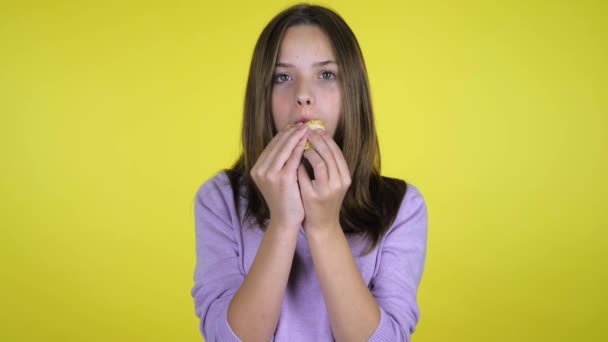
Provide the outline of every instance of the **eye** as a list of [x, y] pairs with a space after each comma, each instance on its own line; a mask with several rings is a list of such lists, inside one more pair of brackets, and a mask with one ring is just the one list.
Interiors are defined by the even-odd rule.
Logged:
[[290, 76], [286, 74], [277, 74], [273, 76], [273, 83], [282, 83], [286, 81], [290, 80]]
[[324, 79], [331, 80], [329, 79], [334, 79], [336, 78], [336, 74], [334, 72], [330, 71], [325, 71], [321, 73], [321, 78]]

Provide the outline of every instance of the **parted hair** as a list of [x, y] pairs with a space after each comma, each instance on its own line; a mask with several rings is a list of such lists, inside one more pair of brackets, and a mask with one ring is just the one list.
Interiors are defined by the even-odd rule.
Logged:
[[407, 189], [407, 183], [402, 180], [380, 176], [381, 162], [379, 145], [375, 127], [367, 73], [362, 53], [356, 37], [345, 21], [335, 12], [327, 8], [315, 5], [299, 4], [286, 9], [274, 17], [263, 30], [256, 43], [251, 61], [245, 96], [242, 126], [242, 154], [230, 169], [225, 170], [231, 182], [236, 209], [239, 210], [239, 189], [244, 188], [247, 201], [245, 218], [254, 218], [260, 228], [264, 229], [270, 214], [266, 202], [249, 173], [264, 149], [276, 133], [271, 110], [272, 78], [282, 39], [287, 29], [295, 25], [314, 25], [320, 28], [330, 40], [339, 70], [339, 80], [342, 97], [342, 109], [334, 137], [336, 144], [340, 147], [351, 173], [351, 185], [344, 198], [340, 213], [340, 224], [345, 234], [364, 234], [369, 242], [368, 253], [376, 246], [391, 226], [396, 216]]

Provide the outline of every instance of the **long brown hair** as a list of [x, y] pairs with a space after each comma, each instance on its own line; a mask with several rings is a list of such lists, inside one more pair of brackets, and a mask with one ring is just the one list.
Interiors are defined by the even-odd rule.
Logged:
[[340, 213], [340, 224], [346, 234], [365, 234], [370, 243], [369, 252], [376, 246], [394, 221], [407, 187], [405, 181], [381, 176], [380, 171], [381, 162], [379, 146], [375, 127], [367, 74], [361, 50], [354, 34], [344, 20], [336, 13], [329, 9], [316, 5], [299, 4], [286, 9], [273, 18], [260, 35], [254, 50], [246, 89], [242, 128], [242, 154], [231, 169], [225, 170], [231, 181], [235, 204], [238, 211], [241, 185], [245, 190], [245, 196], [248, 200], [245, 218], [254, 217], [263, 230], [269, 217], [269, 209], [263, 197], [250, 176], [250, 172], [261, 153], [276, 133], [271, 111], [272, 77], [283, 36], [288, 28], [295, 25], [316, 25], [329, 37], [340, 72], [340, 85], [342, 97], [342, 108], [334, 139], [342, 151], [351, 173], [351, 185], [345, 196]]

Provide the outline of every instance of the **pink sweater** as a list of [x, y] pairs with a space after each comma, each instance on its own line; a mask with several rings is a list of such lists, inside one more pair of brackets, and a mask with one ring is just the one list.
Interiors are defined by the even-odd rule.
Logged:
[[[264, 234], [258, 227], [251, 229], [242, 225], [242, 218], [237, 216], [230, 183], [225, 173], [220, 173], [199, 187], [195, 203], [195, 217], [197, 262], [194, 274], [194, 285], [191, 292], [194, 299], [196, 315], [200, 318], [200, 330], [207, 342], [226, 341], [240, 341], [231, 328], [227, 319], [228, 305], [242, 283], [252, 264]], [[426, 253], [427, 231], [427, 210], [424, 198], [416, 187], [408, 183], [407, 190], [394, 223], [376, 248], [369, 254], [363, 255], [366, 245], [359, 236], [347, 236], [356, 263], [363, 277], [380, 308], [382, 319], [369, 341], [409, 341], [420, 318], [420, 312], [417, 302], [417, 291], [422, 277]], [[291, 271], [273, 341], [333, 341], [329, 318], [303, 229], [301, 227], [297, 243]], [[241, 217], [247, 205], [241, 202]]]

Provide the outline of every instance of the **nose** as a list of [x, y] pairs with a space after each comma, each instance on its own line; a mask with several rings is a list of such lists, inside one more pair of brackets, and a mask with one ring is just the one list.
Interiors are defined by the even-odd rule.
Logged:
[[311, 106], [313, 102], [313, 98], [311, 90], [309, 86], [306, 81], [300, 81], [296, 90], [295, 97], [297, 107]]
[[306, 106], [310, 106], [312, 103], [311, 98], [307, 96], [302, 96], [298, 95], [297, 98], [297, 103], [298, 107]]

